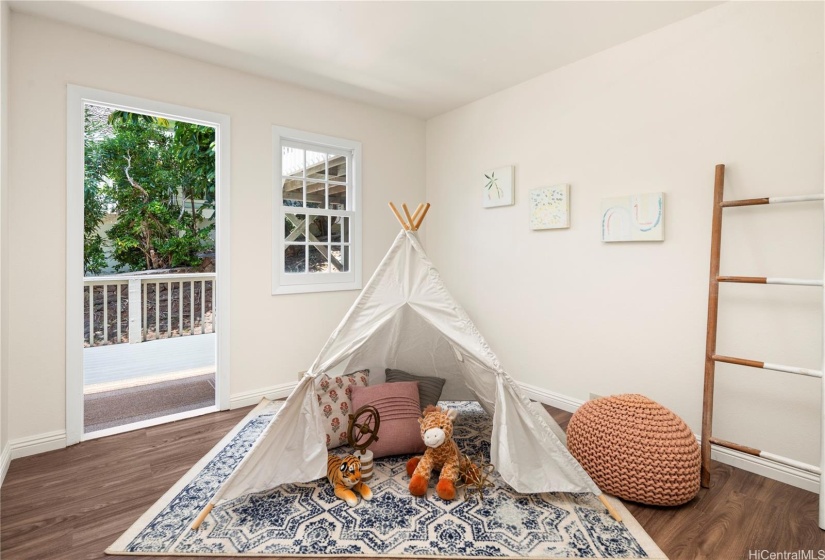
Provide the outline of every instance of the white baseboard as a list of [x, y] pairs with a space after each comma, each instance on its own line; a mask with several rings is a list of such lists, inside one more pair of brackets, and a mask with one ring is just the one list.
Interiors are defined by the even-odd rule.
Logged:
[[234, 409], [257, 404], [265, 397], [272, 400], [289, 397], [299, 382], [289, 382], [256, 390], [235, 394], [230, 396], [230, 409]]
[[580, 400], [529, 384], [521, 382], [516, 382], [520, 387], [526, 396], [541, 403], [561, 409], [572, 413], [576, 411], [585, 401]]
[[54, 450], [65, 448], [67, 439], [65, 429], [11, 440], [9, 443], [11, 459], [15, 459]]
[[8, 442], [3, 448], [0, 454], [0, 486], [4, 480], [9, 468], [11, 460], [11, 447]]
[[[724, 464], [731, 466], [812, 492], [818, 493], [820, 476], [811, 472], [774, 461], [714, 445], [711, 454], [712, 459]], [[575, 412], [585, 401], [577, 399], [525, 383], [517, 382], [526, 395], [533, 400], [570, 412]]]

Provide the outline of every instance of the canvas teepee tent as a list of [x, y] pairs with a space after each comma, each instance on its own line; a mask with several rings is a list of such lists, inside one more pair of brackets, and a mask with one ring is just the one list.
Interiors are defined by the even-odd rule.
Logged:
[[352, 307], [332, 334], [309, 369], [253, 448], [224, 483], [195, 523], [195, 528], [219, 501], [269, 489], [284, 483], [311, 481], [325, 475], [327, 462], [325, 434], [315, 394], [316, 386], [324, 374], [335, 375], [363, 369], [382, 372], [388, 367], [446, 378], [445, 396], [450, 389], [465, 388], [493, 418], [491, 460], [504, 480], [520, 493], [561, 492], [591, 492], [599, 496], [614, 516], [618, 517], [603, 497], [600, 490], [567, 450], [563, 431], [544, 409], [524, 396], [519, 387], [504, 369], [465, 311], [450, 294], [414, 233], [426, 213], [418, 211], [407, 223], [391, 205], [403, 227], [386, 255]]

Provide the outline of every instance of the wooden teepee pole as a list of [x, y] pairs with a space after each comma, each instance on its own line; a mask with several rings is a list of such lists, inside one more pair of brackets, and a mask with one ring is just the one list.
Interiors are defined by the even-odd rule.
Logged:
[[398, 210], [392, 202], [389, 202], [389, 206], [393, 212], [395, 216], [399, 222], [405, 230], [410, 230], [411, 226], [406, 223], [404, 219], [401, 215]]
[[414, 213], [411, 214], [409, 208], [406, 203], [402, 203], [403, 215], [392, 202], [388, 202], [389, 206], [397, 219], [404, 229], [408, 231], [417, 231], [420, 227], [430, 207], [430, 203], [422, 203], [418, 205]]
[[621, 517], [612, 505], [607, 499], [604, 494], [600, 494], [598, 497], [603, 504], [606, 508], [611, 516], [618, 522], [622, 521]]
[[201, 525], [205, 519], [213, 509], [214, 505], [211, 502], [206, 505], [198, 516], [195, 520], [192, 525], [192, 530], [197, 530]]
[[412, 214], [412, 218], [413, 222], [416, 222], [418, 217], [420, 213], [424, 207], [424, 203], [419, 203], [414, 213]]
[[407, 223], [409, 223], [411, 227], [411, 228], [414, 232], [416, 229], [414, 221], [411, 215], [408, 207], [406, 203], [402, 203], [402, 208], [406, 217]]
[[418, 218], [417, 222], [415, 224], [415, 230], [419, 229], [419, 228], [425, 217], [430, 207], [430, 203], [427, 203], [424, 207], [422, 212]]

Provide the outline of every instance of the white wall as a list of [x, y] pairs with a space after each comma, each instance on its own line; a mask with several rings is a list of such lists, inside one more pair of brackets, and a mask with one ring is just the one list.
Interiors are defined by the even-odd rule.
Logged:
[[[713, 165], [727, 163], [727, 198], [823, 192], [823, 9], [820, 3], [729, 3], [427, 122], [421, 121], [20, 14], [11, 16], [10, 124], [0, 113], [3, 132], [11, 131], [9, 162], [7, 201], [0, 202], [0, 248], [10, 241], [6, 260], [0, 256], [0, 289], [10, 292], [0, 325], [0, 364], [8, 364], [0, 388], [0, 443], [64, 429], [65, 90], [72, 83], [226, 113], [232, 117], [232, 395], [237, 395], [288, 382], [307, 365], [354, 298], [355, 292], [272, 297], [270, 290], [271, 124], [362, 140], [364, 147], [364, 278], [368, 278], [398, 229], [385, 201], [423, 201], [426, 157], [426, 197], [433, 205], [426, 222], [429, 255], [515, 378], [580, 400], [592, 393], [642, 392], [675, 410], [698, 432], [700, 423]], [[716, 435], [810, 463], [818, 463], [819, 381], [720, 365], [717, 386]], [[821, 295], [817, 289], [723, 286], [719, 352], [819, 369], [821, 340]], [[816, 277], [822, 272], [822, 209], [814, 204], [732, 211], [727, 214], [722, 273]], [[599, 239], [599, 203], [602, 197], [660, 190], [667, 192], [665, 243], [603, 245]], [[531, 233], [527, 226], [527, 189], [563, 182], [572, 184], [572, 229]], [[508, 163], [516, 165], [517, 201], [514, 207], [482, 210], [480, 172]], [[312, 321], [293, 321], [309, 307]]]
[[[727, 163], [726, 199], [823, 192], [823, 5], [819, 3], [729, 3], [428, 121], [427, 126], [427, 198], [434, 206], [428, 217], [428, 253], [515, 379], [584, 401], [592, 394], [643, 393], [674, 410], [700, 432], [714, 164]], [[753, 369], [719, 366], [717, 376], [715, 433], [720, 437], [818, 465], [820, 381]], [[821, 289], [770, 286], [722, 286], [719, 353], [819, 369], [822, 340]], [[722, 274], [817, 277], [822, 275], [822, 204], [807, 204], [731, 211], [726, 214]], [[600, 200], [606, 196], [666, 191], [666, 240], [662, 243], [603, 244], [600, 240]], [[572, 226], [569, 230], [529, 231], [527, 190], [565, 182], [571, 184]], [[511, 163], [516, 166], [516, 203], [513, 207], [482, 209], [482, 171]]]
[[8, 293], [8, 237], [7, 233], [8, 219], [8, 118], [8, 101], [9, 49], [10, 39], [9, 28], [10, 12], [6, 2], [0, 2], [0, 482], [2, 482], [9, 457], [8, 438], [8, 319], [7, 315]]
[[296, 380], [298, 371], [305, 370], [358, 293], [353, 291], [313, 295], [271, 296], [272, 124], [358, 140], [363, 143], [364, 277], [368, 278], [397, 232], [398, 224], [386, 207], [387, 200], [416, 202], [424, 199], [424, 121], [260, 78], [33, 17], [12, 13], [11, 108], [11, 170], [9, 200], [9, 288], [13, 297], [9, 304], [9, 395], [9, 437], [13, 440], [65, 429], [65, 336], [64, 323], [66, 195], [66, 83], [70, 83], [229, 114], [231, 118], [231, 395], [237, 395]]

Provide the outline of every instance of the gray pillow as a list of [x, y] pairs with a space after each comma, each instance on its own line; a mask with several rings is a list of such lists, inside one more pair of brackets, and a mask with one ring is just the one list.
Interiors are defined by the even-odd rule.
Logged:
[[435, 405], [439, 399], [446, 380], [438, 377], [414, 375], [404, 371], [386, 368], [386, 383], [414, 381], [418, 383], [419, 399], [422, 412], [428, 405]]

